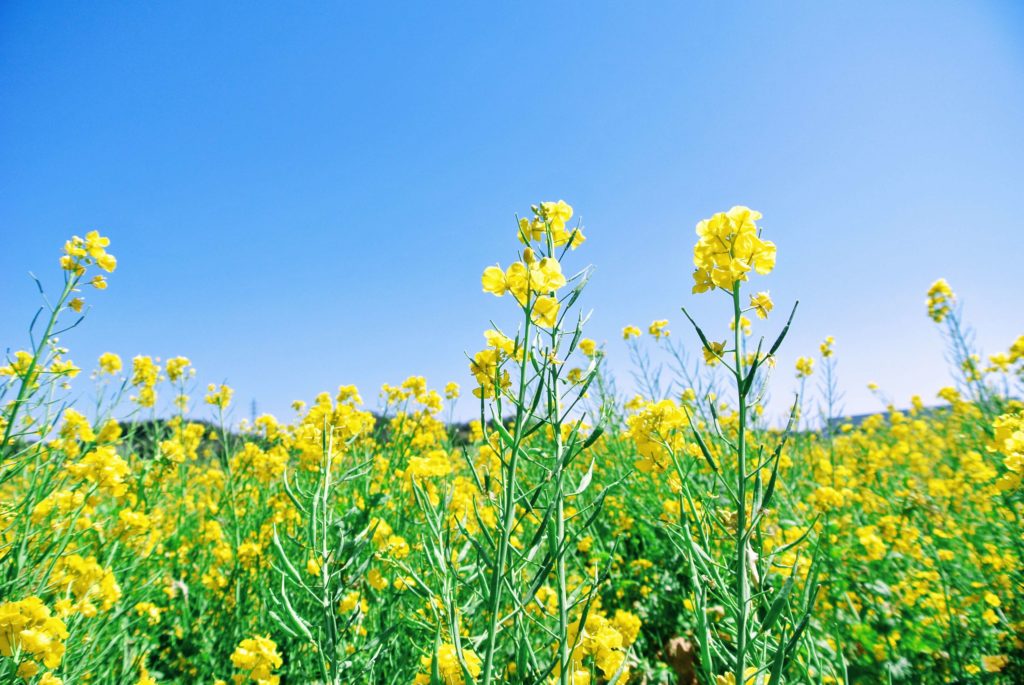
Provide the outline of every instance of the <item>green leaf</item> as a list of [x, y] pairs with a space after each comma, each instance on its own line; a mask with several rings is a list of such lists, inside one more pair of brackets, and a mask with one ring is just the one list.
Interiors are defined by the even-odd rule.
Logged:
[[592, 460], [588, 469], [582, 478], [576, 490], [567, 494], [567, 496], [577, 496], [583, 493], [589, 486], [592, 480], [594, 467], [594, 461]]
[[604, 432], [605, 428], [602, 424], [598, 424], [584, 442], [581, 449], [585, 450], [594, 444]]
[[772, 665], [771, 674], [768, 685], [779, 685], [785, 660], [786, 652], [786, 648], [785, 631], [783, 631], [776, 649]]
[[700, 449], [704, 457], [710, 466], [713, 472], [718, 473], [718, 468], [702, 436], [694, 424], [689, 411], [686, 411], [686, 413], [691, 430]]
[[796, 301], [785, 325], [780, 334], [769, 350], [769, 356], [775, 355], [775, 353], [781, 345], [788, 332], [797, 308], [800, 301]]
[[281, 582], [281, 595], [286, 609], [294, 624], [310, 642], [315, 642], [308, 623], [298, 614], [291, 604], [289, 600], [285, 583], [285, 578], [282, 573]]
[[712, 351], [712, 348], [706, 336], [687, 311], [685, 307], [681, 309], [682, 311], [696, 331], [703, 345], [707, 350]]
[[768, 634], [780, 615], [786, 605], [788, 597], [793, 587], [798, 566], [799, 559], [798, 559], [785, 582], [773, 601], [769, 609], [761, 623], [760, 632], [764, 635]]

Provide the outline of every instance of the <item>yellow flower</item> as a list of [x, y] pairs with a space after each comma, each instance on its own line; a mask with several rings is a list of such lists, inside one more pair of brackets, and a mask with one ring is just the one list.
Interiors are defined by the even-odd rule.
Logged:
[[237, 558], [240, 565], [245, 568], [252, 568], [256, 566], [262, 555], [262, 546], [257, 542], [248, 541], [240, 544], [237, 549]]
[[367, 575], [367, 581], [374, 590], [381, 591], [390, 586], [387, 580], [378, 569], [374, 568], [369, 571]]
[[159, 379], [160, 367], [156, 364], [150, 356], [140, 356], [133, 357], [133, 373], [131, 383], [134, 386], [140, 386], [151, 387], [155, 386]]
[[[741, 330], [745, 336], [750, 336], [752, 332], [752, 322], [745, 316], [741, 315], [739, 321]], [[730, 330], [735, 330], [736, 324], [735, 320], [730, 320], [729, 325]]]
[[127, 492], [126, 478], [130, 475], [130, 468], [121, 456], [117, 454], [115, 446], [109, 445], [101, 445], [95, 447], [79, 460], [75, 462], [66, 464], [65, 468], [70, 475], [76, 479], [93, 483], [103, 492], [114, 497], [120, 497]]
[[134, 685], [158, 685], [156, 680], [153, 678], [145, 667], [140, 668], [140, 676]]
[[994, 437], [994, 449], [1004, 455], [1003, 464], [1006, 470], [997, 483], [998, 489], [1004, 492], [1014, 490], [1020, 487], [1024, 478], [1024, 411], [1004, 414], [993, 421]]
[[505, 287], [517, 301], [521, 306], [525, 306], [530, 288], [530, 270], [528, 266], [522, 262], [515, 262], [508, 267], [505, 273]]
[[532, 321], [539, 326], [546, 328], [551, 328], [556, 325], [560, 304], [556, 298], [551, 296], [541, 296], [535, 301], [531, 315]]
[[622, 335], [624, 340], [629, 340], [629, 339], [638, 337], [642, 334], [639, 328], [633, 325], [629, 325], [624, 327], [622, 331]]
[[0, 376], [13, 376], [22, 377], [27, 374], [34, 358], [31, 352], [23, 350], [19, 350], [15, 352], [15, 359], [7, 365], [0, 367]]
[[[68, 607], [69, 613], [78, 613], [90, 618], [101, 611], [109, 611], [121, 597], [122, 593], [111, 569], [102, 567], [94, 556], [84, 558], [76, 553], [61, 558], [57, 564], [51, 581], [52, 587], [65, 589], [76, 601]], [[100, 600], [100, 605], [96, 606], [93, 600]]]
[[[64, 250], [65, 254], [60, 258], [61, 267], [79, 277], [85, 273], [87, 266], [94, 263], [106, 272], [112, 272], [116, 267], [117, 259], [105, 251], [110, 242], [108, 238], [102, 236], [96, 231], [90, 231], [84, 239], [78, 236], [74, 236], [65, 243]], [[102, 276], [95, 276], [92, 282], [94, 286], [101, 289], [106, 287], [105, 282]]]
[[[281, 667], [283, 661], [277, 650], [277, 644], [268, 637], [257, 636], [253, 638], [243, 639], [232, 654], [230, 658], [235, 668], [246, 673], [249, 679], [261, 685], [278, 685], [281, 679], [272, 672]], [[237, 682], [245, 682], [244, 678]]]
[[62, 360], [56, 357], [51, 364], [48, 370], [51, 373], [55, 375], [65, 375], [72, 378], [78, 375], [80, 369], [70, 360]]
[[1002, 671], [1009, 662], [1009, 657], [1001, 654], [999, 655], [983, 655], [981, 658], [982, 664], [982, 668], [985, 672], [992, 673]]
[[531, 289], [537, 293], [545, 293], [554, 292], [565, 286], [566, 280], [562, 272], [560, 263], [552, 257], [546, 257], [530, 265], [529, 274]]
[[51, 615], [51, 610], [37, 597], [32, 596], [20, 601], [10, 601], [0, 604], [0, 654], [9, 657], [16, 651], [21, 652], [22, 656], [40, 660], [48, 669], [54, 669], [60, 666], [65, 650], [64, 641], [70, 636], [64, 623], [60, 618]]
[[[736, 685], [736, 679], [734, 673], [730, 672], [716, 676], [716, 685]], [[755, 667], [748, 667], [744, 669], [745, 685], [754, 685], [756, 681], [756, 676], [759, 670]]]
[[122, 360], [116, 353], [106, 352], [101, 354], [98, 360], [100, 371], [111, 375], [118, 373], [123, 367]]
[[479, 397], [494, 397], [496, 380], [502, 390], [511, 384], [508, 372], [504, 370], [498, 371], [503, 360], [500, 349], [486, 349], [477, 353], [470, 362], [470, 369], [480, 387], [474, 390], [474, 394]]
[[573, 208], [563, 200], [555, 202], [545, 202], [541, 203], [544, 218], [550, 223], [553, 232], [560, 232], [565, 230], [565, 224], [573, 217]]
[[108, 273], [114, 271], [117, 264], [117, 259], [112, 255], [108, 254], [104, 254], [96, 258], [96, 262], [99, 267]]
[[797, 378], [806, 378], [813, 374], [813, 368], [814, 360], [809, 357], [799, 357], [796, 362]]
[[360, 595], [359, 591], [351, 591], [340, 601], [338, 611], [344, 614], [353, 611], [360, 603]]
[[942, 323], [951, 311], [951, 305], [956, 302], [956, 297], [948, 283], [945, 279], [939, 279], [932, 284], [927, 293], [928, 297], [927, 301], [928, 315], [937, 323]]
[[155, 625], [159, 623], [161, 619], [161, 615], [164, 610], [152, 603], [148, 602], [140, 602], [135, 605], [135, 613], [141, 617], [145, 617], [150, 625]]
[[515, 349], [515, 341], [505, 335], [499, 331], [493, 329], [489, 329], [483, 333], [488, 347], [499, 350], [506, 355], [511, 356]]
[[754, 310], [757, 317], [761, 319], [766, 319], [769, 313], [773, 309], [774, 304], [767, 291], [762, 291], [750, 297], [751, 306]]
[[702, 348], [703, 355], [705, 363], [710, 366], [714, 366], [720, 362], [725, 348], [725, 342], [709, 341], [710, 350], [709, 347]]
[[777, 251], [773, 242], [761, 240], [756, 222], [762, 217], [760, 213], [745, 207], [737, 206], [699, 222], [696, 229], [698, 241], [694, 249], [694, 293], [706, 292], [717, 287], [730, 292], [736, 282], [748, 280], [748, 273], [752, 270], [763, 275], [770, 273], [775, 265]]
[[[421, 662], [424, 672], [418, 674], [414, 682], [418, 685], [431, 683], [431, 678], [429, 674], [433, 669], [436, 658], [437, 670], [444, 685], [465, 685], [464, 672], [459, 659], [459, 654], [454, 644], [441, 644], [435, 656], [421, 656]], [[475, 679], [480, 674], [482, 661], [473, 650], [462, 649], [462, 659], [471, 677]]]
[[485, 268], [481, 279], [484, 292], [488, 292], [500, 297], [504, 295], [508, 290], [504, 271], [498, 266], [490, 266]]
[[173, 382], [182, 378], [191, 363], [189, 359], [183, 356], [179, 356], [168, 359], [165, 363], [165, 369], [169, 380]]
[[519, 218], [518, 237], [520, 241], [527, 244], [533, 241], [545, 242], [549, 231], [552, 244], [557, 247], [569, 243], [573, 250], [585, 241], [581, 227], [577, 227], [570, 230], [567, 225], [573, 214], [572, 207], [561, 200], [555, 202], [543, 202], [531, 208], [534, 215], [532, 219]]
[[828, 358], [834, 355], [834, 340], [833, 336], [829, 336], [820, 344], [820, 351], [823, 358]]
[[667, 328], [668, 324], [668, 320], [655, 320], [650, 325], [648, 331], [650, 335], [657, 339], [664, 337], [669, 337], [670, 332]]
[[209, 384], [207, 389], [208, 393], [205, 397], [206, 403], [221, 409], [226, 409], [229, 405], [233, 396], [234, 390], [227, 385], [221, 384], [219, 387], [214, 384]]
[[98, 231], [94, 230], [86, 233], [84, 249], [90, 258], [97, 259], [105, 254], [105, 248], [109, 246], [110, 242], [109, 238], [101, 236]]

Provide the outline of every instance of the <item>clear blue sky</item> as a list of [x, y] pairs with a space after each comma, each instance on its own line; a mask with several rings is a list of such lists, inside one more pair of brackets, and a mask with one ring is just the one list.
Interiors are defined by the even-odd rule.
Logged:
[[612, 367], [623, 379], [629, 367], [620, 328], [669, 317], [675, 336], [687, 335], [678, 306], [691, 306], [706, 324], [724, 326], [723, 302], [689, 295], [694, 223], [713, 212], [743, 203], [763, 211], [765, 231], [779, 246], [778, 270], [763, 281], [781, 307], [800, 297], [799, 319], [785, 348], [775, 394], [785, 396], [795, 355], [813, 352], [824, 335], [836, 336], [848, 410], [875, 408], [864, 384], [874, 379], [902, 405], [914, 391], [930, 397], [948, 380], [939, 333], [924, 315], [924, 291], [937, 276], [947, 277], [961, 296], [986, 352], [1002, 351], [1024, 328], [1021, 255], [1024, 241], [1024, 11], [1018, 3], [467, 3], [82, 3], [4, 2], [0, 12], [0, 348], [22, 348], [37, 299], [28, 269], [58, 287], [57, 252], [67, 236], [96, 228], [109, 235], [120, 265], [83, 327], [64, 337], [74, 359], [90, 369], [100, 351], [190, 356], [203, 380], [235, 385], [241, 418], [254, 397], [262, 410], [288, 416], [289, 401], [355, 382], [371, 400], [380, 384], [422, 373], [436, 387], [451, 379], [470, 385], [464, 353], [482, 347], [482, 330], [512, 306], [480, 291], [482, 267], [514, 256], [514, 215], [536, 200], [565, 198], [583, 216], [589, 241], [574, 257], [597, 267], [585, 301], [594, 311], [589, 334], [607, 343]]

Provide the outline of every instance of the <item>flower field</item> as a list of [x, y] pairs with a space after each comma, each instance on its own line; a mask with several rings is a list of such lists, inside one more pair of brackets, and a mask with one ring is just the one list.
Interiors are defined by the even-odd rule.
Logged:
[[[691, 296], [681, 296], [679, 317], [622, 329], [634, 361], [637, 395], [618, 392], [603, 347], [587, 336], [588, 278], [584, 229], [562, 200], [532, 206], [479, 283], [496, 312], [519, 316], [516, 329], [483, 331], [484, 348], [468, 354], [475, 387], [437, 386], [415, 376], [368, 396], [348, 384], [293, 404], [293, 415], [230, 423], [231, 387], [206, 384], [187, 358], [103, 355], [93, 365], [91, 400], [71, 405], [68, 382], [81, 371], [62, 344], [87, 303], [102, 307], [102, 290], [116, 287], [116, 245], [95, 232], [68, 240], [59, 259], [63, 290], [45, 295], [30, 338], [0, 361], [0, 683], [65, 684], [538, 684], [1024, 683], [1024, 403], [1024, 335], [986, 359], [976, 353], [957, 296], [943, 279], [932, 285], [920, 315], [933, 319], [948, 347], [950, 382], [937, 398], [914, 398], [911, 407], [852, 420], [838, 415], [837, 344], [830, 337], [792, 369], [775, 366], [799, 307], [770, 298], [777, 248], [751, 208], [734, 207], [697, 223]], [[764, 407], [774, 373], [796, 374], [802, 388], [783, 426], [769, 421]], [[730, 326], [712, 330], [686, 312], [689, 298], [717, 299]], [[480, 410], [478, 419], [460, 427], [451, 421], [450, 404], [460, 395]], [[672, 360], [664, 370], [650, 362], [653, 350]]]

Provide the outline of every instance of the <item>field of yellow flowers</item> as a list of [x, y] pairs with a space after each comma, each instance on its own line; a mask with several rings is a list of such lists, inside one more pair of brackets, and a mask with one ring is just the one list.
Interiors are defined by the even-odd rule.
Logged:
[[[460, 429], [444, 418], [460, 387], [430, 388], [421, 376], [383, 387], [379, 411], [368, 411], [358, 389], [348, 385], [293, 405], [294, 416], [228, 424], [231, 387], [209, 385], [204, 398], [220, 421], [189, 420], [198, 375], [187, 358], [100, 356], [93, 374], [96, 398], [85, 407], [68, 404], [68, 380], [81, 372], [57, 339], [79, 319], [86, 299], [117, 283], [109, 240], [95, 232], [67, 241], [60, 259], [64, 289], [36, 315], [28, 348], [7, 353], [0, 375], [0, 683], [70, 684], [544, 684], [1024, 683], [1024, 497], [1024, 336], [986, 360], [974, 353], [955, 295], [942, 279], [928, 291], [927, 314], [942, 328], [954, 367], [939, 407], [890, 411], [855, 422], [836, 416], [836, 347], [831, 337], [796, 366], [803, 388], [784, 427], [768, 423], [763, 407], [779, 349], [798, 310], [794, 302], [776, 308], [765, 284], [776, 263], [776, 246], [760, 231], [760, 213], [738, 206], [699, 222], [693, 256], [694, 296], [718, 298], [731, 323], [727, 330], [706, 329], [684, 309], [672, 338], [666, 321], [625, 329], [641, 394], [622, 398], [606, 370], [604, 349], [586, 336], [584, 234], [568, 203], [536, 204], [509, 237], [508, 266], [486, 266], [481, 287], [520, 319], [516, 330], [486, 330], [484, 349], [469, 355], [479, 419]], [[648, 351], [670, 351], [680, 383], [662, 393]]]

